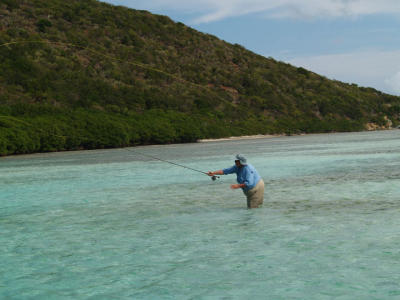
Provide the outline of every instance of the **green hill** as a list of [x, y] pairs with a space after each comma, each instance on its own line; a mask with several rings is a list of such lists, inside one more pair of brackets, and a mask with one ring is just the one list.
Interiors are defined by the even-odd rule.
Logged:
[[364, 88], [331, 80], [307, 70], [255, 54], [236, 44], [232, 45], [213, 36], [201, 33], [167, 17], [90, 0], [0, 0], [0, 155], [64, 150], [105, 148], [154, 143], [190, 142], [203, 138], [215, 138], [236, 135], [313, 132], [352, 131], [364, 130], [367, 126], [381, 128], [399, 124], [400, 119], [400, 98], [383, 93], [371, 88]]

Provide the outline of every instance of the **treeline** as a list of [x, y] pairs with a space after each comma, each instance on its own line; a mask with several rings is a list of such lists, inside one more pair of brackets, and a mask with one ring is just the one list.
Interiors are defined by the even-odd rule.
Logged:
[[330, 80], [307, 70], [255, 54], [236, 44], [232, 45], [210, 35], [204, 34], [166, 17], [91, 0], [1, 0], [0, 5], [0, 114], [0, 155], [49, 151], [119, 147], [131, 145], [190, 142], [203, 138], [215, 138], [236, 135], [315, 132], [350, 131], [363, 130], [368, 122], [381, 129], [398, 125], [400, 120], [400, 98], [382, 93], [372, 88], [365, 88]]
[[[141, 115], [124, 115], [91, 110], [78, 109], [65, 111], [48, 106], [29, 105], [25, 104], [4, 108], [0, 117], [0, 155], [68, 150], [110, 148], [144, 144], [160, 144], [174, 142], [179, 143], [196, 141], [201, 135], [195, 125], [195, 118], [190, 118], [178, 112], [166, 112], [159, 110], [150, 110]], [[4, 110], [8, 110], [8, 114], [4, 114]]]
[[293, 134], [303, 132], [329, 132], [338, 128], [342, 131], [353, 131], [362, 129], [362, 124], [354, 121], [330, 121], [312, 120], [296, 122], [290, 119], [282, 119], [273, 123], [266, 119], [260, 122], [250, 119], [234, 122], [219, 120], [217, 116], [191, 115], [175, 111], [166, 111], [158, 109], [148, 110], [142, 114], [129, 112], [124, 114], [81, 109], [64, 110], [45, 105], [19, 104], [0, 108], [0, 155], [19, 154], [70, 150], [111, 148], [150, 144], [182, 143], [193, 142], [203, 138], [218, 138], [235, 135], [266, 133], [280, 133]]

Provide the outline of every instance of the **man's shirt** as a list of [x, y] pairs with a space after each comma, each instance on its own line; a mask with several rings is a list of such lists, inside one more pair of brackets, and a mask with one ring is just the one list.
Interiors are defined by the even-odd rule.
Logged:
[[238, 167], [235, 165], [229, 168], [223, 169], [223, 171], [224, 175], [229, 174], [236, 173], [237, 175], [237, 182], [240, 184], [244, 184], [247, 186], [243, 188], [241, 188], [245, 191], [247, 191], [255, 187], [255, 186], [261, 178], [257, 171], [256, 170], [252, 165], [248, 164], [242, 167]]

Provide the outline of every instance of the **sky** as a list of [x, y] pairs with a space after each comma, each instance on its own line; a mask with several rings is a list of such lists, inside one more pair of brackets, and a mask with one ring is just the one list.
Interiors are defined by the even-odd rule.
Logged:
[[372, 88], [394, 95], [400, 95], [400, 0], [101, 0], [113, 4], [149, 11], [156, 14], [166, 15], [175, 21], [183, 23], [199, 31], [213, 35], [230, 43], [237, 43], [258, 54], [291, 64], [298, 67], [303, 67], [328, 78]]

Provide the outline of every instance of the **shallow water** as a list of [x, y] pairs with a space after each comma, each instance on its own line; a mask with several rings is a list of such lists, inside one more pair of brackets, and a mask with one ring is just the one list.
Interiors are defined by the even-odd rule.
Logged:
[[[324, 299], [400, 299], [400, 130], [392, 131], [315, 135], [163, 146], [153, 146], [122, 149], [40, 154], [0, 158], [0, 299]], [[248, 211], [244, 195], [239, 190], [230, 190], [229, 185], [235, 182], [234, 175], [224, 176], [214, 182], [203, 174], [142, 156], [133, 151], [139, 151], [170, 161], [204, 171], [219, 169], [232, 165], [234, 153], [244, 153], [264, 178], [266, 185], [264, 206]]]

